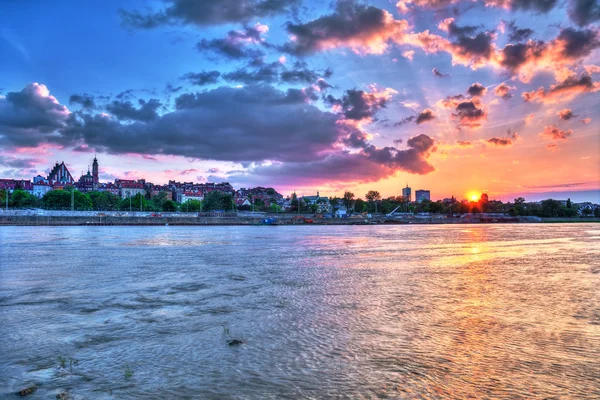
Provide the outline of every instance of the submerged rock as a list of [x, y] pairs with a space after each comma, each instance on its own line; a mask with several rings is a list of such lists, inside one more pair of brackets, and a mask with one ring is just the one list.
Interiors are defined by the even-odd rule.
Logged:
[[62, 392], [56, 395], [56, 399], [61, 400], [67, 400], [71, 399], [71, 397], [69, 393], [65, 391]]
[[23, 397], [33, 393], [38, 389], [36, 385], [32, 385], [32, 386], [17, 392], [16, 395]]
[[245, 341], [238, 339], [230, 339], [232, 340], [228, 340], [227, 342], [229, 346], [237, 346], [245, 343]]

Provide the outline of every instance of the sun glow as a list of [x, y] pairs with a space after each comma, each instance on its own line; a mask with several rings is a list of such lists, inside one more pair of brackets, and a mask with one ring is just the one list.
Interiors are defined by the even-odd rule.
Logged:
[[472, 191], [467, 194], [468, 199], [472, 201], [479, 201], [481, 194], [478, 192]]

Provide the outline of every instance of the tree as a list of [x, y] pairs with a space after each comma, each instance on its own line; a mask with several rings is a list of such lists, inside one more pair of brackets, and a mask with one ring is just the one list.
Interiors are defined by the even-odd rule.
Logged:
[[347, 209], [349, 210], [352, 204], [352, 202], [354, 198], [354, 193], [347, 191], [345, 191], [343, 197], [343, 202]]
[[600, 207], [596, 207], [594, 210], [594, 217], [599, 218], [600, 218]]
[[582, 214], [586, 216], [591, 216], [593, 214], [593, 210], [589, 208], [586, 208], [582, 210]]
[[126, 198], [121, 200], [119, 204], [119, 209], [123, 211], [142, 211], [150, 209], [147, 200], [143, 194], [139, 193], [134, 196]]
[[118, 196], [106, 191], [98, 192], [100, 191], [94, 191], [89, 193], [89, 196], [92, 202], [93, 209], [98, 210], [114, 210], [118, 209], [119, 202], [120, 200]]
[[514, 204], [519, 204], [521, 205], [525, 203], [525, 199], [523, 197], [519, 197], [514, 199]]
[[219, 191], [212, 191], [205, 196], [201, 206], [203, 211], [227, 210], [231, 210], [232, 206], [232, 195], [230, 194]]
[[42, 199], [42, 204], [44, 208], [51, 209], [57, 209], [70, 210], [72, 199], [75, 210], [91, 210], [93, 206], [92, 201], [89, 195], [83, 193], [73, 189], [68, 189], [66, 190], [53, 190], [46, 193]]
[[281, 212], [281, 207], [275, 203], [271, 203], [269, 207], [269, 211], [273, 213], [277, 213]]
[[369, 203], [374, 203], [375, 205], [375, 212], [377, 212], [377, 203], [380, 199], [381, 201], [381, 196], [379, 192], [377, 191], [371, 190], [367, 192], [367, 193], [365, 196]]
[[[166, 212], [173, 212], [177, 211], [177, 206], [175, 202], [167, 199], [167, 200], [163, 202], [161, 209]], [[190, 201], [194, 201], [196, 200], [192, 200]]]
[[560, 204], [558, 201], [551, 199], [546, 199], [548, 200], [543, 200], [541, 204], [541, 216], [544, 217], [555, 217], [559, 216]]
[[25, 191], [20, 189], [15, 189], [12, 195], [12, 202], [13, 206], [19, 208], [35, 207], [39, 204], [39, 199], [33, 195]]
[[572, 208], [572, 204], [570, 198], [568, 198], [566, 204], [566, 208], [572, 209], [570, 208]]
[[[182, 211], [191, 212], [198, 212], [202, 210], [202, 202], [198, 200], [195, 200], [191, 199], [193, 200], [188, 200], [184, 203], [182, 204], [181, 209]], [[162, 209], [165, 211], [172, 211], [170, 210], [165, 210], [164, 205], [164, 204], [168, 202], [170, 200], [168, 200], [163, 203]], [[172, 201], [174, 207], [176, 208], [176, 207]]]
[[361, 212], [365, 211], [366, 203], [365, 205], [365, 201], [359, 198], [354, 201], [354, 210], [357, 212]]
[[340, 202], [340, 199], [337, 197], [330, 197], [329, 200], [331, 206], [334, 207], [338, 206]]

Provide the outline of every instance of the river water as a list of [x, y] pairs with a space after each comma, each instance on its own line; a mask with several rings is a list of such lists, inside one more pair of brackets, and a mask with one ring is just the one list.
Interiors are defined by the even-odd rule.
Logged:
[[49, 399], [66, 390], [73, 399], [176, 399], [387, 398], [391, 399], [538, 398], [600, 398], [600, 224], [533, 224], [529, 225], [193, 227], [0, 227], [0, 398], [14, 398], [14, 392], [34, 384], [39, 388], [29, 399]]

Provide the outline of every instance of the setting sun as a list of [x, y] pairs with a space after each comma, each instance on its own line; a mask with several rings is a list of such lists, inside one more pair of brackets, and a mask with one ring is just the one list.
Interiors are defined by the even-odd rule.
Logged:
[[481, 194], [477, 192], [469, 192], [468, 195], [468, 199], [472, 201], [479, 201]]

